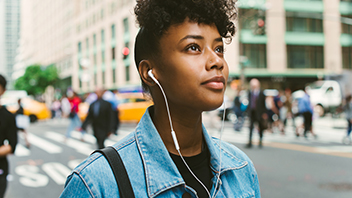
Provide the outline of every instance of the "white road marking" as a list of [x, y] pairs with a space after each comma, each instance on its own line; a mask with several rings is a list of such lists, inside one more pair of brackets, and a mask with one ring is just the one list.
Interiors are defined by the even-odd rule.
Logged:
[[28, 139], [31, 144], [34, 145], [51, 154], [57, 153], [61, 153], [62, 152], [62, 148], [61, 147], [54, 144], [37, 136], [32, 134], [33, 133], [28, 133]]
[[45, 133], [45, 136], [48, 138], [63, 144], [65, 144], [70, 147], [74, 149], [78, 152], [88, 156], [89, 155], [94, 151], [94, 150], [90, 144], [77, 140], [70, 138], [65, 141], [65, 136], [59, 133], [49, 131]]
[[62, 164], [56, 162], [53, 162], [49, 163], [43, 164], [42, 168], [55, 182], [59, 185], [64, 185], [66, 180], [66, 177], [70, 174], [71, 170]]
[[36, 166], [28, 165], [24, 165], [20, 166], [17, 166], [15, 169], [16, 174], [20, 176], [19, 181], [22, 185], [29, 187], [42, 187], [47, 185], [49, 181], [49, 178], [46, 176], [39, 173], [37, 173], [41, 170]]
[[30, 154], [30, 150], [25, 147], [21, 144], [17, 144], [15, 152], [15, 156], [18, 157], [29, 156]]

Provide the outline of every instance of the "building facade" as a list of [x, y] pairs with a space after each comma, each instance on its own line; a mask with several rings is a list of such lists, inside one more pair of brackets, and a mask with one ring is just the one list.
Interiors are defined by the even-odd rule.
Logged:
[[12, 72], [13, 74], [13, 67], [15, 63], [16, 51], [17, 50], [20, 30], [20, 0], [0, 0], [0, 73], [6, 77], [9, 83], [9, 88], [13, 88]]
[[[266, 87], [277, 88], [283, 88], [288, 87], [294, 89], [302, 88], [308, 82], [319, 79], [334, 79], [347, 82], [350, 78], [345, 77], [352, 69], [351, 57], [352, 35], [352, 1], [348, 0], [271, 0], [263, 1], [261, 0], [251, 1], [241, 0], [239, 7], [239, 40], [240, 56], [246, 57], [248, 61], [240, 64], [245, 68], [245, 75], [248, 77], [256, 77], [262, 80]], [[264, 19], [265, 23], [264, 28], [264, 33], [261, 32], [257, 33], [260, 19]], [[238, 76], [240, 72], [236, 71], [232, 76]]]
[[[352, 56], [352, 0], [238, 0], [238, 21], [236, 22], [237, 32], [230, 45], [226, 46], [225, 56], [230, 68], [230, 80], [240, 78], [248, 80], [255, 77], [261, 81], [264, 88], [290, 88], [294, 90], [303, 88], [306, 83], [319, 79], [337, 79], [345, 85], [344, 89], [351, 89]], [[31, 31], [21, 35], [21, 41], [20, 54], [19, 58], [26, 66], [30, 63], [37, 63], [45, 65], [54, 64], [59, 68], [61, 78], [67, 80], [74, 90], [80, 93], [92, 92], [97, 86], [112, 89], [141, 84], [134, 62], [134, 40], [138, 30], [133, 12], [135, 0], [70, 0], [54, 1], [26, 0], [26, 7], [31, 16], [22, 20], [22, 28]]]
[[80, 2], [78, 9], [79, 11], [75, 20], [75, 51], [73, 60], [73, 68], [72, 85], [73, 89], [84, 93], [92, 91], [97, 87], [102, 87], [108, 89], [114, 89], [131, 85], [137, 85], [140, 83], [138, 74], [134, 66], [133, 55], [134, 38], [138, 30], [135, 24], [135, 20], [132, 14], [135, 1], [131, 0], [122, 0], [118, 1], [110, 0], [101, 1], [88, 0]]
[[21, 2], [22, 6], [21, 11], [22, 14], [21, 25], [22, 30], [19, 43], [18, 54], [17, 54], [14, 74], [15, 78], [18, 78], [24, 74], [26, 67], [35, 64], [46, 66], [53, 64], [56, 65], [59, 71], [59, 75], [64, 88], [71, 86], [71, 80], [73, 64], [72, 62], [73, 52], [74, 24], [73, 18], [74, 19], [76, 12], [76, 5], [79, 0], [62, 0], [58, 1], [52, 0], [43, 1], [39, 0], [25, 0]]

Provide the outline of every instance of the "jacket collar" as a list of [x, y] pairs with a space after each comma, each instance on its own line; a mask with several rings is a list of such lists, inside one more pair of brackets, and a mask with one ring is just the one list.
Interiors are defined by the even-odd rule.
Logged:
[[[149, 107], [144, 114], [135, 130], [137, 146], [141, 155], [144, 167], [148, 194], [148, 196], [153, 197], [164, 191], [165, 191], [173, 187], [185, 184], [183, 179], [172, 159], [153, 123], [149, 113], [149, 110], [153, 107]], [[214, 171], [218, 173], [220, 160], [219, 155], [219, 148], [220, 140], [213, 140], [208, 134], [204, 126], [203, 127], [203, 134], [211, 156], [211, 166]], [[223, 148], [221, 148], [221, 172], [241, 168], [248, 164], [247, 162], [238, 159]]]

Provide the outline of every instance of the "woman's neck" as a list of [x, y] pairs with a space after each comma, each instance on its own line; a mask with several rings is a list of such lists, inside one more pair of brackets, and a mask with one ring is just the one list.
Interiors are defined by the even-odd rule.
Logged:
[[[170, 113], [174, 131], [175, 131], [179, 146], [180, 146], [180, 150], [183, 156], [192, 156], [196, 155], [200, 153], [202, 149], [203, 138], [202, 127], [202, 120], [201, 113], [197, 113], [191, 112], [178, 108], [174, 108], [170, 107]], [[175, 154], [179, 154], [175, 147], [171, 134], [171, 129], [168, 115], [165, 107], [154, 106], [152, 110], [151, 115], [153, 122], [165, 145], [169, 152]]]

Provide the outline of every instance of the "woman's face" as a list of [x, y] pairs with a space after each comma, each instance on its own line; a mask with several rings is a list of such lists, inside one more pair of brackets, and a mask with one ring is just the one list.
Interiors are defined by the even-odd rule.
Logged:
[[197, 111], [204, 111], [216, 109], [222, 104], [228, 76], [228, 66], [224, 58], [224, 46], [223, 41], [215, 25], [198, 24], [187, 20], [181, 24], [172, 25], [160, 39], [160, 58], [155, 62], [156, 68], [153, 72], [165, 90], [170, 106], [175, 105], [178, 107], [184, 107], [193, 109]]

